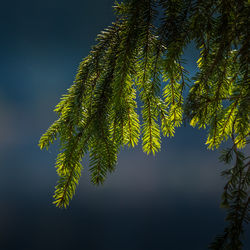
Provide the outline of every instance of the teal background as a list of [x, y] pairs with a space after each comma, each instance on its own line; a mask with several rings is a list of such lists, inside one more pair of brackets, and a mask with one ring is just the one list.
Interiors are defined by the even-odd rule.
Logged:
[[[72, 83], [79, 63], [88, 53], [98, 33], [114, 20], [111, 0], [95, 0], [89, 1], [77, 0], [65, 1], [54, 0], [48, 1], [14, 0], [1, 2], [0, 17], [1, 36], [0, 43], [0, 206], [0, 249], [6, 250], [75, 249], [98, 250], [198, 250], [205, 249], [216, 234], [222, 232], [224, 227], [224, 213], [219, 207], [220, 198], [224, 182], [220, 176], [223, 165], [217, 161], [218, 153], [207, 150], [205, 145], [206, 133], [188, 126], [177, 129], [175, 138], [163, 139], [162, 150], [154, 157], [145, 155], [139, 146], [133, 150], [127, 149], [121, 150], [116, 172], [109, 176], [105, 184], [100, 187], [92, 186], [87, 168], [87, 159], [83, 161], [84, 169], [75, 197], [67, 210], [61, 210], [52, 205], [52, 197], [57, 179], [54, 163], [57, 153], [57, 146], [52, 146], [48, 151], [40, 151], [37, 145], [40, 136], [56, 118], [53, 108], [59, 101], [61, 96]], [[190, 45], [185, 54], [188, 69], [192, 75], [197, 70], [195, 62], [199, 53]], [[249, 243], [245, 249], [250, 249]]]

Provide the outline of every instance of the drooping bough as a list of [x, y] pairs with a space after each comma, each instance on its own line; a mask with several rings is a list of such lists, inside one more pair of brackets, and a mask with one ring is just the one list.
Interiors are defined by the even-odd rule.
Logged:
[[[191, 126], [208, 129], [207, 145], [209, 149], [217, 149], [224, 140], [232, 139], [232, 148], [223, 151], [222, 160], [229, 164], [233, 158], [236, 162], [230, 169], [222, 172], [228, 178], [222, 200], [222, 205], [228, 209], [228, 224], [223, 235], [217, 237], [210, 247], [212, 249], [241, 249], [241, 238], [243, 231], [243, 224], [249, 222], [249, 194], [250, 174], [248, 157], [244, 156], [241, 150], [247, 145], [250, 129], [249, 40], [249, 2], [242, 0], [128, 0], [115, 4], [114, 8], [117, 18], [114, 23], [98, 35], [96, 44], [85, 59], [81, 62], [74, 82], [55, 109], [59, 117], [40, 139], [39, 145], [41, 149], [46, 148], [57, 139], [60, 141], [60, 152], [57, 157], [56, 166], [59, 179], [54, 196], [57, 207], [67, 207], [73, 196], [80, 177], [82, 168], [81, 160], [88, 151], [93, 184], [102, 184], [107, 174], [115, 169], [118, 153], [123, 146], [135, 147], [142, 137], [142, 147], [144, 152], [154, 154], [160, 150], [162, 136], [174, 136], [175, 128], [181, 126], [185, 118]], [[197, 62], [199, 71], [190, 81], [183, 58], [186, 46], [192, 42], [201, 53]], [[184, 96], [184, 90], [189, 94]]]

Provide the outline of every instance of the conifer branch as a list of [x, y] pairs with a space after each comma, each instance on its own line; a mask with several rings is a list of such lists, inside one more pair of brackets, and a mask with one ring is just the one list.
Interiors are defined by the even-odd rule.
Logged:
[[[59, 178], [54, 197], [56, 206], [66, 207], [73, 196], [80, 177], [82, 167], [80, 162], [86, 151], [90, 153], [90, 169], [93, 184], [103, 184], [108, 173], [114, 170], [120, 148], [126, 145], [134, 147], [139, 141], [141, 131], [143, 152], [155, 154], [161, 147], [161, 131], [164, 136], [174, 136], [175, 128], [181, 126], [183, 120], [188, 120], [191, 126], [208, 129], [207, 148], [216, 148], [233, 135], [233, 146], [222, 154], [221, 158], [226, 164], [236, 158], [234, 166], [222, 173], [228, 179], [224, 189], [221, 205], [228, 209], [227, 218], [228, 224], [223, 235], [217, 237], [210, 247], [212, 249], [241, 249], [242, 245], [241, 239], [245, 223], [249, 222], [249, 198], [247, 194], [250, 183], [248, 157], [243, 156], [240, 150], [246, 146], [250, 134], [249, 63], [249, 4], [243, 1], [205, 0], [126, 0], [115, 6], [117, 20], [97, 36], [97, 43], [86, 58], [80, 63], [75, 80], [54, 110], [59, 117], [42, 136], [38, 144], [41, 149], [49, 147], [57, 138], [60, 142], [60, 151], [57, 158], [56, 166]], [[182, 57], [186, 47], [192, 41], [200, 51], [200, 57], [197, 63], [199, 71], [193, 78], [194, 82], [191, 87], [185, 81], [189, 81]], [[142, 124], [140, 124], [137, 103], [141, 105]], [[185, 86], [189, 87], [187, 99], [183, 94]]]

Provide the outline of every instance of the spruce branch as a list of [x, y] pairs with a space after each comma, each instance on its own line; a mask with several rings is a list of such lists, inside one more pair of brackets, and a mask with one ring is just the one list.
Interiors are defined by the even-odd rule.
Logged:
[[[229, 165], [235, 159], [234, 165], [221, 173], [227, 178], [223, 194], [221, 206], [227, 209], [227, 225], [223, 234], [217, 237], [210, 247], [212, 249], [241, 249], [244, 226], [249, 220], [249, 200], [248, 193], [250, 182], [249, 157], [242, 154], [241, 150], [247, 145], [250, 132], [249, 37], [249, 5], [246, 1], [202, 0], [127, 0], [115, 4], [116, 21], [98, 35], [96, 44], [80, 64], [74, 83], [55, 108], [58, 118], [41, 137], [39, 144], [40, 149], [49, 147], [56, 139], [60, 141], [60, 150], [56, 163], [59, 178], [54, 197], [56, 206], [67, 207], [74, 194], [81, 175], [81, 161], [85, 154], [89, 151], [91, 179], [94, 184], [103, 184], [109, 172], [114, 171], [117, 161], [117, 155], [123, 146], [137, 146], [142, 133], [142, 148], [147, 154], [159, 152], [161, 145], [161, 132], [165, 137], [174, 136], [175, 128], [181, 126], [183, 120], [187, 120], [191, 126], [208, 130], [207, 145], [212, 149], [220, 147], [229, 138], [234, 139], [232, 148], [223, 150], [220, 159]], [[186, 47], [192, 41], [200, 51], [200, 57], [197, 62], [198, 71], [190, 85], [183, 58]], [[188, 91], [188, 97], [184, 96], [184, 89]]]

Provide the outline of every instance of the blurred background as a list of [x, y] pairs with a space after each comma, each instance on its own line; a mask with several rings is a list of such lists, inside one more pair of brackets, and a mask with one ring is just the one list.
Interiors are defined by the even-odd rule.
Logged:
[[[224, 180], [219, 176], [223, 166], [218, 160], [218, 153], [207, 150], [205, 145], [206, 133], [188, 126], [177, 129], [175, 138], [164, 139], [161, 152], [154, 157], [145, 155], [140, 146], [132, 150], [126, 148], [120, 153], [117, 168], [114, 174], [110, 175], [103, 186], [97, 187], [90, 183], [87, 160], [83, 160], [84, 168], [81, 180], [74, 199], [67, 210], [57, 209], [52, 203], [52, 197], [57, 179], [54, 163], [58, 150], [56, 145], [52, 146], [49, 151], [40, 151], [37, 145], [41, 135], [56, 118], [53, 108], [59, 101], [61, 96], [72, 83], [80, 62], [88, 53], [98, 33], [114, 20], [112, 5], [114, 0], [61, 0], [25, 1], [14, 0], [1, 2], [0, 17], [1, 34], [0, 45], [0, 193], [0, 250], [84, 249], [89, 250], [199, 250], [206, 249], [216, 234], [223, 232], [225, 212], [219, 206]], [[196, 71], [197, 51], [190, 47], [184, 55], [188, 61], [187, 68], [192, 73]], [[250, 243], [248, 239], [244, 249], [250, 249]]]

